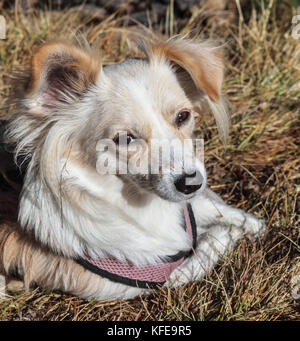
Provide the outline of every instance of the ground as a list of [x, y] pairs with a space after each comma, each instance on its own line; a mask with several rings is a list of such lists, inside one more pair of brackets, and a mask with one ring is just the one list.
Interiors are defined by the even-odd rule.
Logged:
[[[159, 290], [152, 295], [122, 302], [112, 301], [100, 302], [84, 300], [57, 292], [49, 292], [38, 288], [29, 292], [11, 292], [7, 300], [0, 299], [0, 320], [199, 320], [300, 320], [300, 302], [294, 298], [300, 283], [300, 221], [299, 217], [300, 141], [299, 103], [300, 87], [300, 36], [298, 40], [296, 23], [291, 20], [297, 14], [296, 1], [247, 1], [247, 6], [241, 8], [237, 0], [229, 11], [210, 11], [202, 6], [195, 6], [189, 18], [177, 22], [169, 5], [166, 23], [153, 29], [129, 20], [120, 11], [100, 21], [78, 10], [37, 8], [32, 12], [19, 11], [15, 8], [0, 8], [0, 12], [7, 18], [7, 39], [0, 41], [0, 85], [1, 107], [10, 90], [7, 81], [12, 69], [27, 64], [34, 49], [44, 41], [55, 38], [74, 41], [74, 34], [82, 33], [91, 45], [101, 49], [104, 65], [125, 59], [132, 50], [138, 55], [132, 34], [147, 36], [191, 33], [199, 39], [206, 38], [218, 39], [224, 45], [226, 64], [226, 75], [223, 90], [229, 99], [232, 124], [230, 136], [225, 147], [218, 138], [215, 123], [207, 113], [197, 119], [196, 136], [205, 138], [205, 161], [209, 177], [209, 185], [228, 203], [264, 218], [267, 223], [267, 234], [262, 241], [253, 243], [250, 239], [240, 242], [232, 254], [221, 261], [215, 270], [198, 283], [194, 283], [172, 290]], [[5, 115], [6, 111], [2, 110], [0, 115]]]

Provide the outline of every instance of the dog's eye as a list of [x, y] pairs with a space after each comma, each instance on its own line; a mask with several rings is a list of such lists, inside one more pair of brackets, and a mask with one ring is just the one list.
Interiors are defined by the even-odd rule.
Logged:
[[117, 133], [113, 139], [114, 143], [117, 145], [118, 145], [122, 142], [126, 142], [127, 144], [128, 145], [134, 141], [135, 139], [135, 138], [132, 134], [122, 135], [121, 136], [118, 132], [118, 135]]
[[129, 134], [128, 136], [127, 134], [127, 145], [131, 143], [135, 140], [135, 137], [133, 135]]
[[188, 110], [184, 110], [180, 112], [177, 115], [176, 120], [175, 122], [178, 127], [180, 127], [185, 121], [189, 119], [190, 115], [190, 112]]

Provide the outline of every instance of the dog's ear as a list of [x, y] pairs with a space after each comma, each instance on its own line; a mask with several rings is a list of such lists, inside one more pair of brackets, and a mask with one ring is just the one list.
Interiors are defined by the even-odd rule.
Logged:
[[224, 74], [224, 63], [219, 49], [210, 43], [206, 42], [197, 42], [193, 40], [178, 38], [174, 38], [164, 42], [160, 42], [154, 45], [149, 44], [140, 45], [150, 61], [154, 62], [163, 60], [170, 63], [180, 84], [196, 110], [203, 110], [207, 105], [215, 117], [219, 133], [224, 143], [228, 137], [230, 125], [230, 119], [228, 115], [227, 107], [225, 98], [222, 94], [222, 86]]
[[197, 43], [190, 40], [180, 39], [171, 39], [171, 40], [153, 45], [148, 48], [148, 53], [150, 58], [153, 57], [165, 58], [177, 67], [176, 72], [181, 83], [188, 95], [195, 95], [194, 92], [198, 90], [209, 96], [210, 99], [216, 103], [218, 103], [220, 99], [224, 73], [224, 66], [222, 58], [217, 49], [207, 43]]
[[60, 105], [72, 103], [82, 96], [90, 86], [94, 84], [101, 69], [100, 58], [78, 48], [61, 42], [52, 42], [43, 45], [32, 58], [32, 75], [31, 82], [28, 89], [27, 95], [32, 96], [38, 105], [47, 108], [54, 108]]

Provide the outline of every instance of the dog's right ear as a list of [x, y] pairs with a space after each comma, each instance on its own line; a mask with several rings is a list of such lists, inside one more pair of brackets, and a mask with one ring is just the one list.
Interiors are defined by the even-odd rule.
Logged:
[[224, 62], [218, 49], [209, 42], [199, 42], [182, 38], [173, 37], [167, 41], [161, 41], [155, 44], [139, 44], [150, 61], [166, 61], [173, 69], [179, 83], [195, 108], [200, 108], [207, 104], [215, 117], [221, 138], [225, 142], [229, 132], [230, 121], [227, 112], [226, 104], [222, 92], [222, 86], [224, 74]]
[[59, 106], [75, 102], [86, 92], [88, 88], [94, 84], [101, 70], [101, 63], [99, 57], [71, 45], [59, 42], [51, 42], [42, 46], [33, 57], [32, 62], [32, 76], [30, 85], [26, 94], [34, 101], [34, 107], [51, 108], [55, 108]]

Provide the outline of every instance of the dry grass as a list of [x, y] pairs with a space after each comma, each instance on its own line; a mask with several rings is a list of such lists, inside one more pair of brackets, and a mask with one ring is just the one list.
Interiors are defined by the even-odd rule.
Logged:
[[[166, 23], [167, 32], [184, 33], [190, 30], [197, 32], [202, 29], [199, 37], [219, 37], [226, 43], [227, 57], [227, 73], [224, 91], [231, 101], [232, 129], [231, 135], [225, 150], [216, 136], [216, 127], [211, 119], [198, 118], [197, 134], [206, 138], [206, 164], [210, 177], [210, 185], [230, 204], [262, 216], [268, 221], [268, 234], [264, 241], [255, 244], [248, 240], [241, 242], [230, 257], [223, 260], [213, 272], [199, 283], [193, 283], [174, 290], [159, 290], [151, 296], [120, 302], [113, 301], [105, 302], [84, 301], [76, 297], [37, 289], [28, 293], [12, 293], [9, 299], [0, 301], [0, 320], [211, 320], [300, 320], [299, 300], [294, 300], [291, 295], [293, 277], [300, 274], [299, 184], [300, 174], [300, 126], [299, 122], [300, 66], [299, 60], [300, 41], [291, 37], [292, 16], [297, 15], [292, 3], [267, 1], [268, 5], [257, 5], [241, 10], [238, 5], [236, 21], [220, 23], [202, 8], [195, 9], [194, 14], [184, 27], [176, 27], [176, 18], [169, 14], [170, 20]], [[73, 34], [81, 31], [92, 45], [101, 47], [104, 62], [108, 64], [127, 58], [130, 49], [136, 50], [129, 33], [134, 31], [138, 34], [153, 34], [139, 25], [128, 26], [128, 21], [118, 13], [99, 23], [88, 17], [82, 17], [79, 12], [45, 11], [38, 10], [30, 15], [22, 14], [15, 9], [3, 11], [8, 23], [7, 41], [0, 41], [0, 72], [2, 76], [0, 82], [0, 91], [2, 99], [10, 92], [4, 76], [8, 76], [12, 67], [26, 64], [33, 51], [42, 41], [54, 38], [72, 39]]]

